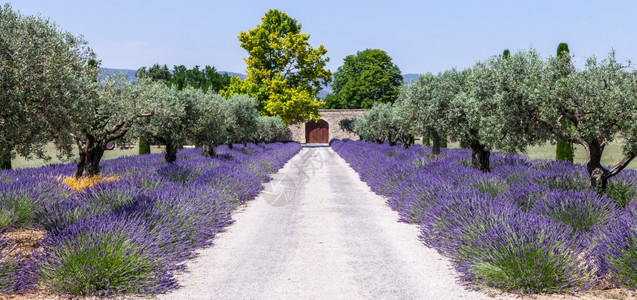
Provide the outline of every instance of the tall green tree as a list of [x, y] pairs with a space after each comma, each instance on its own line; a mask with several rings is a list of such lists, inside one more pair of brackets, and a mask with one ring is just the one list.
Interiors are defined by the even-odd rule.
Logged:
[[506, 49], [503, 51], [502, 58], [506, 59], [510, 57], [510, 53], [509, 49]]
[[135, 72], [135, 75], [138, 79], [143, 78], [150, 78], [151, 80], [158, 81], [168, 84], [170, 82], [172, 75], [167, 66], [166, 65], [160, 66], [159, 64], [155, 64], [147, 70], [145, 66], [140, 68]]
[[145, 135], [141, 135], [139, 138], [138, 154], [142, 155], [145, 154], [150, 154], [151, 152], [151, 145], [149, 140]]
[[216, 68], [211, 66], [206, 65], [202, 71], [203, 77], [205, 80], [204, 84], [200, 85], [201, 89], [205, 92], [211, 91], [217, 93], [225, 88], [230, 84], [230, 78], [232, 77], [225, 73], [222, 74], [218, 72]]
[[[556, 144], [556, 159], [566, 160], [573, 162], [574, 158], [574, 143], [561, 139], [557, 139]], [[557, 57], [562, 58], [559, 60], [561, 63], [560, 69], [563, 71], [559, 75], [561, 77], [568, 76], [570, 72], [569, 64], [570, 58], [569, 49], [567, 43], [559, 43], [557, 50]], [[562, 119], [562, 126], [565, 127], [571, 126], [570, 122], [566, 119]]]
[[227, 87], [230, 83], [230, 76], [226, 74], [221, 74], [217, 72], [216, 68], [210, 66], [206, 66], [202, 69], [197, 65], [191, 69], [187, 69], [184, 65], [175, 66], [169, 80], [170, 84], [174, 86], [179, 90], [183, 89], [184, 87], [189, 86], [197, 89], [201, 89], [205, 93], [209, 91], [218, 92]]
[[75, 112], [75, 104], [82, 102], [96, 85], [97, 63], [94, 53], [83, 38], [61, 30], [55, 23], [39, 17], [25, 16], [13, 10], [9, 4], [4, 4], [0, 9], [0, 97], [2, 104], [0, 111], [0, 168], [11, 168], [11, 158], [18, 154], [28, 158], [34, 157], [49, 158], [43, 151], [45, 145], [52, 140], [56, 142], [56, 146], [61, 149], [70, 144], [63, 133]]
[[283, 12], [273, 9], [268, 11], [262, 19], [262, 24], [246, 32], [241, 32], [238, 37], [242, 47], [248, 52], [249, 57], [244, 59], [247, 64], [246, 70], [248, 77], [242, 81], [236, 78], [231, 81], [230, 85], [222, 94], [226, 97], [233, 94], [247, 94], [258, 99], [259, 103], [258, 107], [262, 114], [271, 116], [278, 115], [287, 124], [305, 121], [312, 118], [319, 119], [318, 109], [322, 103], [315, 99], [316, 95], [331, 79], [331, 71], [325, 68], [329, 58], [324, 55], [328, 52], [322, 44], [317, 48], [312, 47], [308, 42], [310, 35], [301, 32], [301, 24]]
[[332, 85], [333, 93], [328, 95], [325, 100], [327, 108], [343, 109], [352, 108], [370, 108], [376, 103], [393, 103], [396, 99], [403, 81], [400, 69], [393, 63], [391, 58], [385, 51], [378, 49], [367, 49], [345, 57], [343, 65], [334, 73], [334, 81]]

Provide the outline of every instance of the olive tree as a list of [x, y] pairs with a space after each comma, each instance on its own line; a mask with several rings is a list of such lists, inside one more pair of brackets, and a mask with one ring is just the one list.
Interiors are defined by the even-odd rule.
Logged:
[[126, 138], [130, 138], [127, 134], [134, 126], [139, 126], [143, 118], [151, 117], [156, 104], [156, 99], [146, 92], [145, 84], [133, 84], [126, 82], [123, 77], [115, 75], [110, 77], [104, 78], [94, 92], [80, 102], [76, 102], [73, 110], [69, 112], [71, 120], [65, 127], [64, 132], [77, 145], [79, 155], [75, 177], [88, 177], [97, 175], [101, 172], [99, 165], [107, 143], [121, 139], [122, 145], [127, 142]]
[[[40, 17], [24, 16], [14, 11], [8, 3], [0, 7], [0, 97], [2, 104], [0, 111], [0, 168], [11, 168], [10, 159], [17, 154], [28, 157], [50, 158], [42, 150], [49, 141], [54, 141], [60, 150], [71, 144], [63, 133], [65, 128], [71, 121], [76, 104], [84, 101], [95, 84], [94, 79], [97, 72], [95, 55], [83, 38], [61, 30], [56, 24]], [[70, 155], [70, 151], [62, 151], [66, 153]]]
[[390, 103], [377, 103], [363, 116], [355, 119], [353, 128], [354, 132], [364, 140], [373, 141], [380, 143], [387, 141], [390, 145], [394, 145], [398, 142], [402, 143], [404, 147], [409, 147], [413, 142], [412, 128], [408, 119], [402, 117], [403, 112], [403, 108], [398, 105], [394, 105]]
[[188, 141], [197, 115], [195, 111], [195, 101], [198, 97], [192, 97], [194, 92], [191, 87], [187, 87], [183, 90], [179, 90], [175, 87], [169, 87], [161, 82], [139, 81], [143, 86], [145, 95], [156, 103], [153, 117], [146, 120], [140, 128], [139, 135], [149, 137], [152, 142], [165, 146], [164, 154], [166, 162], [170, 163], [176, 161], [177, 149], [182, 148]]
[[455, 97], [449, 102], [449, 107], [445, 116], [444, 125], [450, 137], [454, 140], [459, 140], [472, 149], [472, 163], [475, 168], [485, 171], [489, 171], [489, 159], [492, 145], [485, 140], [485, 132], [492, 129], [483, 126], [485, 120], [491, 112], [488, 108], [493, 101], [495, 94], [495, 87], [493, 83], [493, 70], [485, 63], [481, 62], [476, 64], [471, 68], [462, 72], [465, 88]]
[[253, 141], [255, 144], [274, 141], [275, 139], [283, 133], [286, 127], [282, 119], [278, 116], [262, 116], [257, 119], [256, 133], [253, 136]]
[[448, 112], [445, 116], [445, 127], [452, 138], [461, 141], [472, 149], [472, 166], [485, 172], [490, 171], [489, 157], [492, 150], [497, 149], [510, 153], [519, 152], [524, 152], [528, 146], [545, 141], [549, 136], [546, 130], [533, 117], [536, 110], [533, 99], [540, 86], [540, 79], [545, 63], [535, 50], [529, 51], [519, 51], [505, 59], [500, 56], [493, 57], [485, 62], [479, 62], [470, 69], [463, 72], [464, 84], [465, 88], [450, 103]]
[[199, 89], [185, 89], [181, 91], [187, 94], [183, 97], [190, 97], [194, 105], [193, 125], [190, 132], [191, 136], [191, 141], [198, 145], [202, 145], [202, 155], [210, 157], [215, 156], [214, 147], [228, 142], [227, 132], [228, 125], [226, 121], [227, 115], [225, 111], [224, 99], [216, 93], [205, 93]]
[[401, 87], [396, 104], [400, 107], [401, 117], [405, 121], [411, 124], [412, 132], [422, 134], [433, 139], [433, 154], [437, 155], [440, 153], [441, 139], [441, 135], [446, 137], [445, 128], [442, 126], [441, 121], [447, 109], [451, 97], [446, 97], [441, 90], [441, 86], [442, 76], [436, 76], [430, 73], [422, 75], [415, 81]]
[[[575, 71], [571, 61], [567, 61], [572, 71], [567, 76], [563, 76], [563, 65], [567, 58], [558, 56], [550, 59], [543, 73], [540, 92], [535, 99], [538, 109], [535, 115], [538, 121], [545, 125], [557, 138], [582, 145], [586, 152], [587, 158], [586, 167], [591, 179], [591, 186], [599, 190], [605, 190], [609, 178], [613, 177], [626, 167], [637, 155], [637, 84], [637, 72], [629, 69], [631, 63], [623, 64], [617, 62], [614, 50], [601, 62], [594, 56], [587, 59], [585, 70]], [[609, 168], [601, 164], [601, 158], [606, 146], [613, 141], [622, 141], [624, 157]], [[562, 120], [568, 120], [570, 126], [564, 126]]]
[[233, 95], [223, 101], [224, 111], [225, 115], [227, 144], [231, 149], [233, 143], [241, 143], [245, 144], [252, 139], [257, 130], [257, 122], [260, 116], [257, 108], [258, 104], [258, 100], [247, 95]]

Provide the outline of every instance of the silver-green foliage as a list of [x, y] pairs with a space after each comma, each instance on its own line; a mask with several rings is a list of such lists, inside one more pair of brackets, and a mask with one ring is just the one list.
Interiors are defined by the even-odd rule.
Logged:
[[191, 132], [191, 141], [196, 145], [200, 145], [204, 147], [204, 154], [209, 155], [214, 154], [212, 150], [214, 146], [223, 144], [227, 142], [227, 131], [226, 112], [224, 112], [223, 98], [215, 93], [203, 93], [203, 91], [196, 89], [185, 89], [181, 91], [186, 92], [191, 99], [195, 105], [195, 110], [196, 114]]
[[402, 142], [405, 146], [409, 146], [413, 135], [411, 125], [408, 119], [403, 117], [405, 113], [405, 109], [399, 105], [394, 105], [390, 103], [377, 103], [363, 116], [355, 119], [353, 128], [355, 133], [359, 135], [363, 140], [380, 142], [387, 141], [391, 144], [398, 142]]
[[154, 102], [154, 114], [152, 118], [148, 118], [146, 122], [139, 129], [139, 134], [150, 137], [152, 141], [165, 146], [165, 153], [166, 161], [171, 162], [176, 160], [176, 150], [187, 144], [193, 126], [198, 115], [196, 111], [194, 101], [198, 98], [191, 95], [198, 92], [189, 87], [179, 91], [176, 87], [169, 87], [165, 84], [160, 82], [141, 79], [138, 83], [139, 87], [144, 89], [144, 94], [148, 100]]
[[[0, 113], [0, 152], [9, 152], [27, 157], [46, 157], [43, 148], [50, 140], [59, 135], [72, 120], [75, 104], [86, 100], [87, 90], [94, 88], [92, 80], [96, 75], [97, 69], [92, 67], [95, 63], [95, 55], [83, 38], [61, 30], [56, 24], [40, 17], [24, 16], [14, 10], [8, 3], [0, 8], [0, 84], [0, 98], [2, 102]], [[61, 138], [59, 147], [63, 147], [65, 140]]]
[[495, 148], [509, 152], [523, 152], [528, 146], [544, 140], [548, 137], [545, 129], [536, 122], [533, 117], [534, 110], [533, 101], [544, 65], [543, 60], [535, 50], [529, 51], [519, 51], [505, 59], [499, 56], [494, 57], [484, 62], [477, 63], [469, 70], [465, 71], [465, 88], [451, 101], [445, 124], [446, 130], [457, 140], [465, 141], [468, 146], [479, 144], [490, 150]]
[[253, 139], [254, 136], [257, 131], [258, 121], [260, 117], [258, 110], [257, 111], [258, 100], [247, 95], [233, 95], [223, 101], [223, 105], [224, 109], [226, 126], [226, 143], [245, 143]]
[[262, 116], [257, 119], [257, 126], [255, 134], [253, 136], [253, 141], [256, 143], [266, 142], [270, 142], [274, 140], [283, 133], [286, 127], [281, 118], [277, 116], [270, 116], [266, 117]]
[[[613, 50], [605, 60], [600, 61], [594, 56], [587, 59], [585, 70], [576, 71], [568, 57], [558, 58], [550, 58], [542, 74], [542, 80], [538, 87], [539, 94], [534, 98], [537, 108], [536, 119], [543, 124], [557, 138], [583, 145], [587, 155], [587, 169], [591, 178], [591, 183], [594, 187], [604, 189], [609, 178], [617, 174], [631, 162], [637, 154], [637, 123], [633, 121], [637, 118], [637, 71], [630, 70], [630, 61], [626, 65], [618, 63]], [[609, 143], [618, 140], [623, 141], [624, 158], [610, 168], [601, 165], [600, 161], [605, 147]], [[565, 62], [572, 71], [566, 76], [561, 76]], [[562, 126], [563, 118], [571, 122], [572, 126]]]
[[129, 131], [142, 123], [143, 118], [150, 117], [160, 104], [154, 96], [148, 92], [147, 83], [135, 84], [129, 83], [120, 75], [114, 75], [102, 79], [98, 85], [92, 91], [88, 92], [82, 101], [73, 101], [72, 108], [68, 113], [71, 118], [69, 123], [65, 125], [56, 139], [58, 143], [64, 145], [66, 151], [70, 151], [70, 142], [74, 141], [79, 151], [78, 167], [76, 177], [100, 174], [99, 163], [107, 143], [119, 140], [122, 145], [133, 136], [127, 135]]

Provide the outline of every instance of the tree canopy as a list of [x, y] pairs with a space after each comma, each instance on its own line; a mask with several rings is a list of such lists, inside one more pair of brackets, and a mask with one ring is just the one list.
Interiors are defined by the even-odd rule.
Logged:
[[[84, 100], [95, 85], [94, 79], [97, 72], [95, 55], [83, 38], [61, 30], [56, 24], [40, 17], [22, 16], [19, 12], [15, 12], [8, 3], [0, 8], [0, 84], [0, 98], [2, 102], [0, 113], [0, 160], [4, 161], [3, 167], [10, 168], [10, 158], [17, 154], [27, 157], [37, 157], [46, 158], [43, 148], [50, 140], [61, 137], [64, 127], [70, 123], [76, 104]], [[67, 143], [62, 139], [57, 139], [59, 149]]]
[[396, 104], [401, 107], [401, 117], [407, 122], [411, 123], [412, 133], [415, 135], [432, 136], [433, 140], [433, 153], [437, 156], [440, 152], [440, 135], [445, 136], [445, 129], [441, 121], [445, 114], [450, 98], [442, 96], [442, 76], [436, 76], [430, 73], [422, 75], [415, 81], [401, 87]]
[[[544, 125], [557, 138], [582, 145], [586, 151], [587, 159], [586, 167], [591, 178], [591, 185], [602, 190], [606, 187], [608, 179], [614, 176], [627, 166], [637, 156], [637, 125], [634, 121], [637, 116], [637, 71], [629, 71], [630, 63], [624, 64], [618, 63], [613, 50], [606, 59], [600, 61], [594, 56], [587, 59], [586, 68], [580, 71], [576, 71], [569, 56], [560, 56], [549, 59], [540, 84], [543, 88], [537, 90], [541, 93], [534, 100], [538, 109], [535, 118]], [[606, 146], [611, 142], [622, 139], [624, 157], [609, 169], [601, 164], [601, 157]], [[564, 77], [564, 65], [570, 71]], [[572, 125], [564, 126], [562, 120], [566, 120]]]
[[385, 51], [378, 49], [367, 49], [345, 57], [343, 65], [338, 68], [334, 75], [334, 81], [332, 85], [333, 93], [328, 95], [325, 100], [327, 108], [343, 109], [350, 108], [370, 108], [376, 103], [393, 103], [396, 99], [399, 93], [399, 89], [403, 82], [403, 78], [400, 69], [393, 63], [391, 58]]
[[373, 106], [364, 116], [355, 119], [353, 123], [353, 131], [364, 139], [379, 142], [388, 141], [392, 146], [401, 141], [404, 147], [409, 147], [413, 142], [413, 137], [411, 124], [408, 119], [403, 117], [404, 113], [403, 110], [405, 107], [388, 103], [379, 103]]
[[268, 11], [262, 19], [262, 24], [246, 32], [241, 32], [238, 37], [242, 47], [248, 52], [249, 57], [244, 59], [247, 64], [246, 72], [249, 76], [243, 81], [238, 78], [233, 78], [229, 87], [222, 92], [225, 97], [235, 94], [247, 94], [258, 99], [258, 108], [262, 114], [271, 116], [278, 115], [287, 124], [319, 118], [318, 109], [322, 103], [314, 98], [319, 90], [331, 80], [331, 71], [325, 67], [330, 58], [324, 57], [327, 51], [322, 44], [316, 49], [309, 44], [309, 35], [301, 32], [301, 25], [295, 20], [283, 12], [274, 9]]

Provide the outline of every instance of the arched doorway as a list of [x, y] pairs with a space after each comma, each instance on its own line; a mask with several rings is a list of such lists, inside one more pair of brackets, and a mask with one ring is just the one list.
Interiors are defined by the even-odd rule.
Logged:
[[329, 143], [329, 125], [325, 120], [321, 120], [318, 122], [310, 121], [305, 124], [305, 129], [306, 143]]

